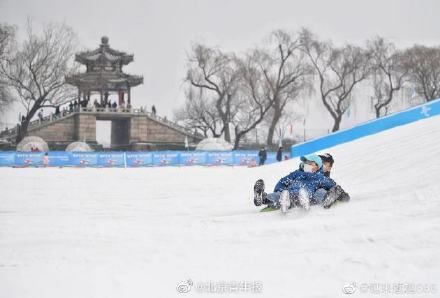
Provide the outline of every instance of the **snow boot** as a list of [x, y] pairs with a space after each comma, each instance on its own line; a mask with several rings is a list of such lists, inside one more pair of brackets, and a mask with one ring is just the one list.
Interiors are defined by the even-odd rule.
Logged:
[[262, 179], [258, 179], [254, 185], [254, 205], [257, 206], [261, 206], [263, 203], [263, 201], [266, 201], [266, 193], [264, 192], [265, 184], [264, 186], [264, 182]]
[[309, 210], [310, 208], [310, 197], [307, 191], [303, 188], [302, 187], [299, 191], [298, 198], [298, 202], [300, 206], [301, 207], [305, 209], [305, 210]]
[[280, 201], [279, 199], [280, 208], [282, 213], [286, 213], [289, 208], [291, 207], [290, 195], [288, 191], [289, 190], [283, 190], [280, 195]]

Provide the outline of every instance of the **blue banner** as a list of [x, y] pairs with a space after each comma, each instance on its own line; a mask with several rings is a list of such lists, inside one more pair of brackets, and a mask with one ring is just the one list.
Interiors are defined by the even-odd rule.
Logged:
[[29, 167], [42, 166], [43, 164], [43, 156], [46, 154], [42, 152], [17, 152], [15, 155], [15, 166], [22, 167]]
[[[264, 163], [269, 164], [279, 162], [276, 159], [276, 153], [272, 152], [268, 152], [266, 162]], [[288, 153], [283, 152], [282, 156], [282, 160], [284, 160], [285, 159], [285, 155], [288, 155]]]
[[259, 159], [257, 151], [235, 151], [234, 153], [233, 151], [234, 161], [234, 165], [250, 166], [254, 166], [258, 164]]
[[195, 165], [205, 165], [206, 163], [207, 157], [207, 153], [205, 152], [198, 152], [194, 151], [192, 152], [184, 152], [180, 153], [180, 165], [184, 165], [188, 166]]
[[3, 151], [5, 152], [0, 152], [0, 166], [11, 166], [15, 165], [15, 152]]
[[179, 165], [179, 152], [167, 151], [163, 151], [165, 152], [154, 152], [153, 155], [153, 165], [158, 166], [162, 166]]
[[207, 155], [207, 164], [210, 165], [233, 165], [233, 153], [230, 151], [226, 152], [208, 152]]
[[95, 167], [98, 165], [97, 160], [98, 153], [94, 152], [72, 152], [71, 155], [70, 164], [71, 166], [88, 167]]
[[50, 166], [59, 167], [70, 166], [71, 154], [70, 152], [58, 151], [51, 151], [49, 152], [48, 153], [48, 161], [49, 159], [48, 166]]
[[126, 152], [126, 163], [127, 167], [137, 167], [152, 166], [153, 164], [153, 153], [149, 152]]
[[[199, 165], [203, 166], [210, 165], [225, 165], [254, 166], [258, 164], [258, 151], [246, 151], [241, 151], [214, 152], [200, 151], [166, 151], [144, 152], [75, 152], [53, 151], [48, 152], [47, 161], [47, 166], [56, 167], [74, 166], [79, 167], [135, 167], [158, 166], [184, 166]], [[24, 152], [0, 151], [0, 166], [14, 166], [21, 167], [44, 166], [45, 152]], [[276, 162], [274, 152], [268, 152], [268, 157], [265, 164]]]
[[125, 167], [125, 153], [123, 152], [99, 152], [97, 158], [97, 165], [101, 167]]

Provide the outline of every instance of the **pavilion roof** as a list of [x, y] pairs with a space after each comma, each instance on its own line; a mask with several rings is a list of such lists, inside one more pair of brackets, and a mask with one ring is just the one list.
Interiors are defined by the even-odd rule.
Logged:
[[72, 85], [79, 87], [80, 89], [93, 90], [122, 90], [142, 84], [143, 84], [143, 77], [136, 75], [132, 75], [119, 72], [108, 72], [103, 71], [99, 72], [94, 72], [80, 73], [69, 76], [66, 76], [66, 82]]
[[76, 61], [82, 64], [87, 64], [97, 62], [101, 62], [108, 61], [112, 63], [119, 61], [124, 65], [126, 65], [133, 61], [133, 55], [125, 52], [120, 51], [110, 48], [109, 43], [108, 44], [109, 39], [105, 36], [101, 38], [101, 43], [100, 47], [94, 50], [81, 52], [75, 55], [75, 61]]

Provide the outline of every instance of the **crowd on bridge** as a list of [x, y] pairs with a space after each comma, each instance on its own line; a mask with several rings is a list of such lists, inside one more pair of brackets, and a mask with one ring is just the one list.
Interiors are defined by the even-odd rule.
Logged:
[[[107, 96], [99, 101], [95, 99], [92, 105], [89, 99], [71, 101], [67, 103], [56, 105], [54, 107], [55, 110], [48, 115], [44, 116], [44, 109], [42, 108], [37, 112], [38, 122], [41, 123], [63, 117], [67, 115], [78, 111], [82, 108], [86, 109], [90, 109], [90, 111], [115, 112], [132, 112], [132, 105], [127, 103], [127, 105], [123, 102], [118, 105], [116, 101], [107, 100]], [[16, 125], [19, 130], [23, 124], [26, 120], [26, 116], [19, 114], [19, 123]], [[156, 118], [156, 107], [152, 104], [151, 111], [151, 115]], [[141, 106], [138, 110], [142, 113], [148, 112], [146, 105], [145, 107]], [[9, 130], [6, 126], [5, 130], [6, 132]], [[163, 119], [166, 120], [166, 117]]]
[[[129, 112], [133, 109], [131, 104], [126, 105], [123, 103], [118, 106], [115, 100], [114, 102], [107, 100], [102, 100], [99, 102], [95, 99], [92, 105], [89, 104], [89, 100], [70, 101], [68, 104], [60, 105], [55, 105], [55, 111], [50, 114], [49, 118], [55, 118], [63, 117], [71, 113], [79, 111], [80, 108], [91, 108], [92, 110], [99, 111], [124, 112]], [[47, 117], [45, 119], [44, 114], [44, 110], [41, 108], [37, 115], [40, 122], [44, 122]], [[154, 104], [151, 109], [151, 114], [156, 117], [156, 109]], [[147, 112], [147, 107], [140, 107], [140, 112]], [[26, 119], [26, 116], [21, 116], [21, 120], [22, 124]]]

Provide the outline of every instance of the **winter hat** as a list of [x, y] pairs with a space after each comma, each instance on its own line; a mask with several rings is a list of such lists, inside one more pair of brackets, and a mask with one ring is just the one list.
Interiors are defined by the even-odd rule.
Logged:
[[319, 155], [319, 156], [322, 160], [322, 162], [329, 162], [333, 167], [334, 161], [334, 160], [331, 154], [327, 153], [326, 153], [322, 155]]
[[322, 166], [322, 160], [318, 155], [312, 154], [313, 155], [301, 156], [300, 159], [302, 162], [309, 161], [315, 162], [318, 166], [320, 169]]

